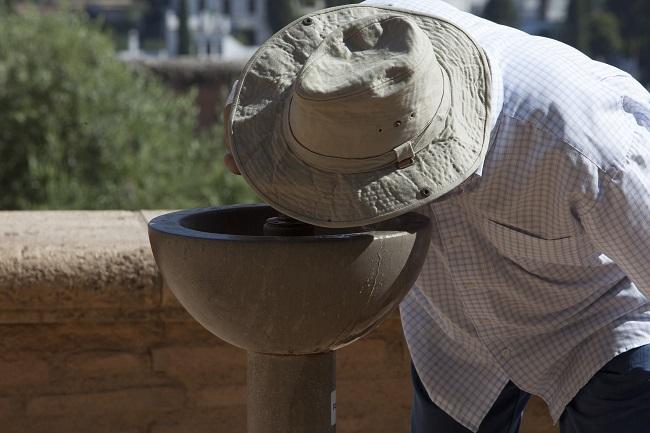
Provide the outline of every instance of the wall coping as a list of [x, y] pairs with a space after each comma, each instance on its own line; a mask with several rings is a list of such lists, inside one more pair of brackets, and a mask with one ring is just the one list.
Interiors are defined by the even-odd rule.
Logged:
[[0, 324], [79, 322], [84, 321], [95, 322], [126, 320], [191, 320], [164, 284], [153, 259], [147, 235], [147, 224], [150, 219], [167, 211], [142, 210], [138, 211], [0, 211], [0, 220], [3, 224], [0, 230]]
[[167, 59], [140, 59], [128, 60], [126, 63], [135, 68], [143, 68], [152, 71], [165, 80], [186, 85], [195, 85], [204, 82], [212, 82], [217, 77], [221, 76], [238, 75], [245, 65], [246, 61], [224, 61], [212, 59], [203, 59], [190, 56]]

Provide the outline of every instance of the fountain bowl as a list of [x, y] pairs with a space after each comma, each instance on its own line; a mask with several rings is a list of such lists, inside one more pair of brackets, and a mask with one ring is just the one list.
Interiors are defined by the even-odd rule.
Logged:
[[313, 236], [265, 236], [263, 230], [266, 219], [280, 215], [268, 205], [236, 205], [220, 207], [184, 210], [158, 216], [149, 223], [149, 235], [155, 259], [166, 283], [180, 302], [197, 321], [218, 337], [234, 345], [252, 352], [282, 355], [314, 354], [333, 350], [355, 341], [378, 325], [406, 294], [414, 283], [422, 267], [429, 246], [430, 226], [428, 218], [416, 213], [408, 213], [393, 219], [369, 226], [338, 229], [315, 227]]

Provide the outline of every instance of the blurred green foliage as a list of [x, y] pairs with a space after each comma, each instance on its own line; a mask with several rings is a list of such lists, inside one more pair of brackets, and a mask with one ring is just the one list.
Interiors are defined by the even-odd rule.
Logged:
[[520, 23], [518, 10], [512, 0], [489, 0], [486, 4], [483, 13], [483, 17], [494, 22], [512, 27], [517, 27]]
[[188, 19], [189, 19], [188, 11], [188, 7], [187, 0], [180, 0], [178, 17], [179, 21], [179, 25], [178, 36], [179, 40], [178, 43], [178, 54], [183, 55], [190, 55], [190, 35]]
[[622, 57], [626, 57], [638, 63], [642, 82], [646, 83], [650, 82], [650, 33], [648, 29], [650, 25], [650, 0], [570, 0], [567, 19], [564, 25], [564, 40], [568, 43], [587, 54], [607, 62], [616, 64]]
[[580, 50], [586, 54], [590, 54], [590, 19], [592, 11], [592, 0], [570, 0], [568, 8], [565, 26], [565, 34], [564, 38], [567, 43]]
[[591, 14], [589, 25], [589, 46], [590, 54], [597, 58], [607, 60], [614, 59], [622, 53], [624, 44], [621, 35], [619, 22], [617, 18], [613, 13], [602, 10], [597, 10]]
[[605, 3], [605, 7], [615, 15], [620, 23], [620, 32], [623, 39], [623, 50], [626, 55], [638, 61], [642, 74], [642, 80], [646, 83], [650, 83], [650, 1], [646, 0], [599, 0]]
[[362, 0], [326, 0], [326, 6], [329, 7], [333, 7], [345, 5], [350, 4], [355, 4], [360, 2]]
[[221, 130], [218, 126], [208, 131], [197, 131], [197, 114], [193, 95], [177, 95], [144, 71], [132, 71], [116, 57], [110, 39], [83, 17], [66, 13], [16, 15], [4, 13], [0, 17], [0, 202], [1, 209], [94, 209], [181, 208], [256, 200], [240, 177], [228, 174], [222, 165], [223, 148]]

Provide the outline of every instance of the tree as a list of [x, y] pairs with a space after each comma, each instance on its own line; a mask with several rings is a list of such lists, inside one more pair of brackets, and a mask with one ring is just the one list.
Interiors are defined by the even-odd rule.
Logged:
[[179, 5], [179, 31], [178, 36], [179, 40], [178, 49], [178, 54], [183, 55], [188, 55], [190, 52], [190, 40], [188, 8], [187, 4], [187, 0], [180, 0]]
[[548, 0], [540, 0], [539, 4], [538, 13], [538, 18], [544, 22], [547, 18], [548, 13], [548, 9], [550, 1]]
[[360, 0], [326, 0], [326, 3], [327, 7], [333, 7], [340, 6], [348, 4], [354, 4], [359, 3]]
[[14, 7], [14, 0], [0, 0], [0, 14], [8, 12], [12, 12]]
[[569, 44], [586, 54], [590, 54], [590, 34], [589, 34], [592, 9], [591, 0], [571, 0], [569, 4], [566, 22], [565, 23], [565, 41]]
[[648, 34], [648, 28], [650, 24], [650, 4], [645, 0], [633, 0], [619, 1], [607, 0], [606, 4], [606, 8], [617, 16], [622, 24], [622, 34], [625, 39], [629, 40], [646, 38]]
[[642, 79], [646, 81], [650, 81], [650, 30], [650, 2], [647, 0], [607, 0], [606, 5], [607, 9], [616, 15], [621, 25], [621, 34], [623, 38], [623, 46], [625, 54], [637, 60], [642, 70]]
[[623, 45], [623, 41], [621, 37], [618, 19], [613, 13], [604, 11], [597, 11], [590, 16], [589, 29], [590, 41], [589, 45], [592, 56], [608, 61], [612, 60], [622, 52]]
[[63, 13], [40, 15], [35, 12], [24, 15], [12, 14], [0, 15], [0, 180], [0, 209], [120, 209], [193, 207], [253, 200], [253, 196], [241, 179], [227, 173], [220, 164], [224, 151], [219, 127], [205, 133], [197, 133], [197, 112], [193, 95], [180, 95], [167, 88], [151, 75], [131, 70], [117, 58], [110, 39], [84, 18]]
[[486, 5], [483, 11], [483, 17], [491, 21], [501, 24], [513, 27], [517, 27], [519, 24], [519, 15], [517, 9], [511, 0], [489, 0]]

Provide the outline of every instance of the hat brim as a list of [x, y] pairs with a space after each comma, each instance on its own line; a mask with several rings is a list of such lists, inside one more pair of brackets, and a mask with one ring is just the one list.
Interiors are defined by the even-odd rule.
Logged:
[[[485, 155], [489, 141], [490, 109], [490, 67], [484, 52], [467, 33], [444, 19], [393, 8], [351, 5], [323, 10], [293, 22], [264, 43], [243, 69], [236, 92], [232, 113], [231, 139], [233, 156], [245, 180], [271, 206], [292, 217], [315, 225], [329, 227], [349, 227], [374, 223], [394, 217], [424, 205], [452, 190], [476, 171]], [[283, 125], [286, 105], [290, 102], [291, 89], [303, 65], [325, 36], [346, 23], [371, 15], [386, 12], [407, 15], [428, 35], [438, 61], [450, 79], [451, 103], [447, 125], [442, 136], [424, 135], [422, 139], [432, 143], [416, 154], [412, 165], [398, 170], [396, 166], [387, 166], [372, 172], [346, 174], [324, 171], [306, 164], [291, 151], [286, 131]]]

